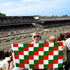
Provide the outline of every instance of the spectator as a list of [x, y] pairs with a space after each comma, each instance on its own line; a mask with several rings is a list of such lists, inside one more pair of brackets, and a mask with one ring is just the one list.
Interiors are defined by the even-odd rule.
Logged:
[[[27, 70], [29, 69], [20, 68], [16, 67], [14, 62], [14, 67], [12, 70]], [[14, 55], [12, 48], [11, 47], [10, 51], [12, 54], [13, 55]], [[7, 66], [7, 70], [10, 70], [9, 68], [11, 67], [9, 66]], [[14, 57], [13, 56], [13, 61], [14, 61]]]
[[[50, 36], [49, 39], [49, 43], [57, 42], [56, 37], [54, 36]], [[63, 47], [62, 47], [64, 51], [65, 49], [64, 45]]]
[[[3, 60], [1, 65], [0, 70], [26, 70], [28, 69], [19, 68], [15, 67], [13, 57], [11, 56], [9, 57], [8, 55], [10, 54], [6, 54], [7, 58], [6, 58]], [[13, 50], [11, 48], [10, 52], [13, 54]]]
[[66, 43], [64, 39], [64, 35], [62, 34], [58, 34], [57, 37], [57, 41], [60, 41], [64, 43], [62, 44], [66, 47], [65, 48], [63, 55], [63, 62], [65, 69], [66, 70], [67, 70], [67, 67], [66, 63], [67, 59], [67, 50]]
[[[50, 36], [49, 39], [49, 43], [52, 43], [57, 42], [57, 41], [55, 36]], [[63, 70], [63, 68], [56, 68], [54, 69], [47, 69], [50, 70]], [[63, 48], [62, 46], [63, 50], [65, 50], [64, 45]]]
[[56, 42], [56, 37], [54, 36], [50, 36], [49, 39], [49, 43]]
[[[69, 33], [64, 36], [68, 39], [66, 41], [67, 51], [67, 66], [69, 66], [70, 66], [70, 33]], [[68, 70], [68, 67], [67, 68], [66, 70]]]
[[45, 42], [41, 41], [41, 37], [39, 33], [36, 32], [32, 34], [32, 36], [33, 42], [30, 42], [35, 44], [39, 43], [43, 43]]
[[[12, 68], [14, 67], [13, 60], [11, 56], [9, 56], [9, 53], [7, 52], [5, 53], [5, 56], [6, 58], [2, 61], [2, 63], [1, 63], [1, 68], [0, 68], [1, 70], [6, 70], [7, 67], [9, 67], [9, 70], [12, 70]], [[9, 66], [10, 66], [10, 67]]]
[[[11, 64], [12, 61], [13, 61], [13, 57], [12, 56], [7, 60], [8, 65], [7, 65], [6, 70], [12, 70], [14, 68], [14, 62]], [[13, 67], [11, 69], [10, 68], [12, 64]], [[10, 64], [11, 64], [11, 65]]]
[[[33, 42], [30, 43], [32, 43], [36, 45], [36, 44], [40, 43], [44, 43], [45, 42], [41, 41], [41, 37], [39, 33], [38, 32], [34, 32], [32, 35]], [[33, 69], [36, 70], [40, 70], [38, 69]]]
[[61, 41], [64, 40], [64, 35], [62, 34], [58, 34], [57, 37], [57, 41]]

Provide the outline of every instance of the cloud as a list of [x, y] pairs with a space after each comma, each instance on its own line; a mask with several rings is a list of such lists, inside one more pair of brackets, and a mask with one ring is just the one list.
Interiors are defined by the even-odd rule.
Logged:
[[18, 1], [12, 2], [14, 1], [2, 3], [0, 5], [0, 11], [4, 13], [6, 13], [6, 15], [14, 15], [12, 16], [17, 15], [17, 16], [20, 15], [22, 16], [23, 15], [54, 15], [52, 14], [56, 15], [65, 14], [69, 14], [70, 12], [68, 12], [70, 7], [70, 5], [69, 7], [70, 3], [69, 5], [70, 1], [68, 0], [20, 0], [22, 1]]
[[20, 1], [24, 3], [25, 2], [36, 2], [36, 0], [24, 0]]
[[7, 2], [0, 4], [0, 6], [9, 6], [15, 4], [14, 2]]

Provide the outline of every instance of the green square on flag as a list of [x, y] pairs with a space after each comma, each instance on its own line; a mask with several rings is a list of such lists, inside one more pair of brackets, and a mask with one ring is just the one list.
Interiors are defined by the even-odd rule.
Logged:
[[29, 55], [34, 55], [33, 51], [29, 51]]
[[29, 56], [28, 55], [24, 55], [24, 59], [29, 59]]
[[16, 67], [20, 67], [20, 64], [16, 63]]
[[59, 44], [60, 43], [56, 42], [55, 41], [54, 46], [58, 46]]
[[63, 64], [58, 64], [58, 66], [59, 68], [63, 66]]
[[39, 46], [40, 47], [44, 47], [44, 43], [40, 43]]
[[63, 55], [63, 51], [59, 51], [59, 55]]
[[34, 69], [34, 65], [31, 64], [29, 65], [30, 69]]
[[23, 64], [24, 64], [24, 60], [22, 59], [20, 59], [20, 63]]
[[54, 55], [54, 59], [58, 59], [58, 55]]
[[23, 44], [24, 47], [28, 47], [28, 44]]
[[39, 60], [43, 60], [45, 58], [43, 56], [39, 56]]
[[23, 51], [23, 47], [18, 47], [19, 51]]
[[38, 60], [34, 60], [34, 64], [39, 64], [39, 61]]
[[48, 64], [45, 64], [44, 67], [44, 69], [48, 69]]
[[34, 47], [34, 51], [39, 51], [39, 48], [38, 47]]
[[49, 60], [49, 64], [53, 64], [53, 60]]
[[18, 51], [14, 51], [14, 55], [18, 55], [19, 54]]
[[44, 55], [48, 55], [48, 51], [44, 51]]
[[49, 47], [49, 51], [53, 51], [53, 48], [55, 47]]

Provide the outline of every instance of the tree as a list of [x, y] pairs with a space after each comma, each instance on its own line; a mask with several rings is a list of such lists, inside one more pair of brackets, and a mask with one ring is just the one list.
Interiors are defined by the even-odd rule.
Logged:
[[50, 16], [53, 17], [58, 17], [60, 16], [54, 15]]
[[68, 15], [64, 15], [61, 17], [68, 17]]
[[5, 17], [6, 15], [2, 13], [0, 13], [0, 17]]

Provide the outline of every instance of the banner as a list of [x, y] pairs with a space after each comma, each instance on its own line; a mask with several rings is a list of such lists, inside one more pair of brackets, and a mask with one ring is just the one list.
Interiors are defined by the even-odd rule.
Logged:
[[63, 47], [63, 42], [57, 42], [53, 43], [46, 43], [32, 44], [12, 44], [12, 46], [14, 54], [14, 59], [16, 67], [22, 68], [33, 69], [48, 69], [55, 68], [59, 68], [63, 66], [63, 52], [62, 45]]

